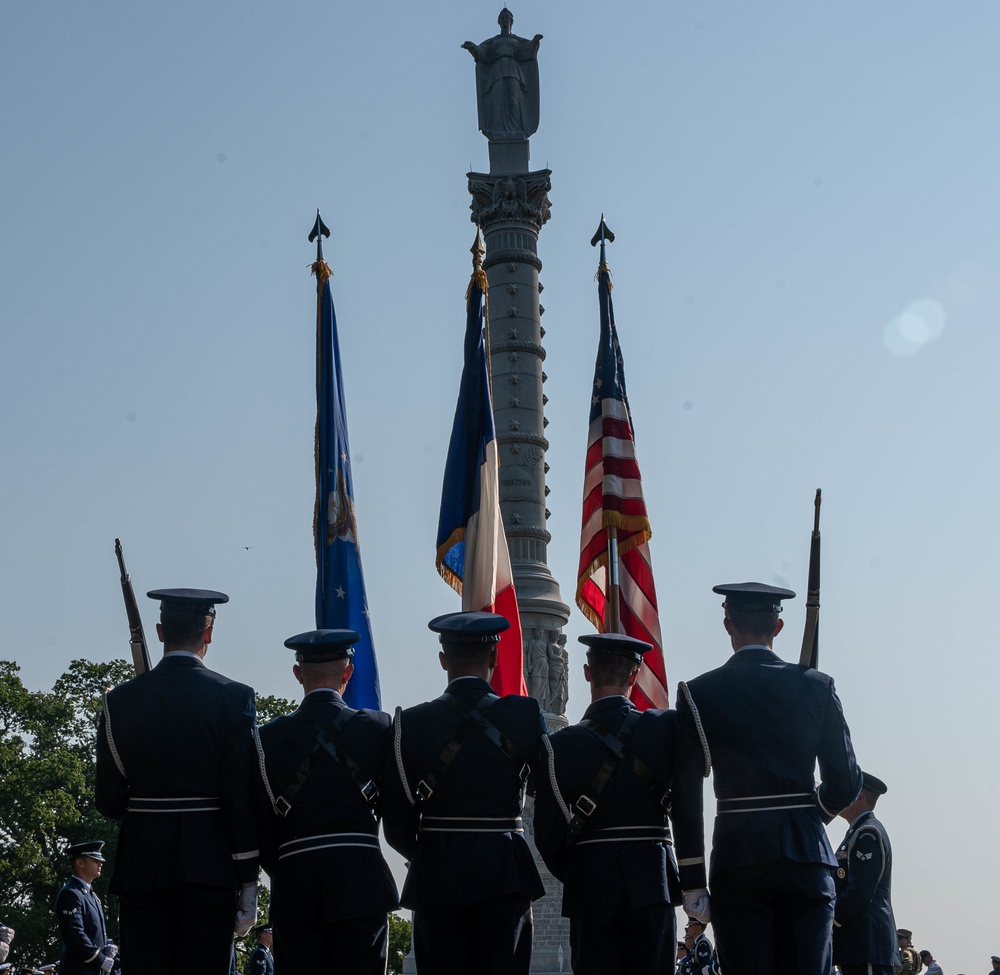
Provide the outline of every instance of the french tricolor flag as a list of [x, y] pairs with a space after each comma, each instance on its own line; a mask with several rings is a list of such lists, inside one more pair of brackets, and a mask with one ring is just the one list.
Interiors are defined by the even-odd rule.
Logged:
[[477, 263], [468, 289], [464, 365], [444, 478], [437, 541], [436, 565], [441, 576], [462, 595], [462, 611], [490, 611], [506, 617], [511, 627], [501, 635], [498, 651], [498, 663], [491, 682], [497, 695], [527, 694], [523, 673], [523, 654], [521, 630], [509, 554], [500, 511], [498, 472], [498, 454], [491, 398], [485, 336], [487, 280], [477, 253]]

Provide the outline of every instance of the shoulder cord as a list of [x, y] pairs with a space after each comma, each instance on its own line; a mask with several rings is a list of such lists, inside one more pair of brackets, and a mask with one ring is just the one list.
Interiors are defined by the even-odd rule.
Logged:
[[867, 830], [876, 834], [879, 843], [881, 858], [881, 866], [879, 876], [875, 883], [879, 883], [884, 873], [886, 862], [886, 858], [885, 849], [881, 834], [878, 829], [864, 824], [851, 839], [848, 846], [847, 855], [848, 861], [853, 850], [855, 842], [860, 838], [862, 832]]
[[692, 714], [699, 740], [703, 750], [705, 762], [705, 770], [704, 777], [708, 778], [710, 774], [712, 766], [711, 756], [707, 738], [705, 734], [701, 720], [700, 714], [686, 683], [682, 681], [678, 683], [678, 688], [684, 696], [687, 702]]
[[396, 706], [393, 722], [394, 738], [394, 752], [398, 774], [407, 800], [412, 807], [417, 803], [409, 787], [402, 757], [401, 740], [401, 723], [402, 707]]
[[259, 771], [269, 800], [276, 814], [279, 812], [266, 770], [265, 757], [259, 733], [259, 727], [255, 724], [252, 729], [252, 736], [257, 754]]
[[123, 778], [128, 779], [125, 768], [116, 747], [112, 732], [111, 719], [108, 703], [108, 699], [109, 689], [105, 689], [103, 697], [103, 710], [105, 721], [105, 731], [110, 751], [118, 770]]
[[542, 738], [542, 743], [547, 755], [548, 774], [552, 791], [558, 805], [567, 823], [572, 821], [572, 814], [564, 798], [558, 785], [555, 769], [555, 758], [554, 753], [549, 736], [545, 734]]

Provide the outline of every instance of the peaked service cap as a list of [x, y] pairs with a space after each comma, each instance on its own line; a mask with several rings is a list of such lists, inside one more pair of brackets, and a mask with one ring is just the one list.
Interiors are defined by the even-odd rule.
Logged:
[[510, 627], [509, 621], [501, 615], [487, 612], [462, 612], [446, 614], [432, 619], [428, 624], [429, 629], [438, 633], [441, 644], [482, 645], [493, 645], [499, 642], [499, 635]]
[[781, 612], [781, 600], [794, 598], [796, 594], [790, 590], [754, 582], [718, 585], [713, 587], [713, 592], [727, 596], [723, 606], [753, 612]]
[[585, 635], [578, 637], [578, 642], [588, 647], [588, 656], [592, 653], [604, 653], [628, 657], [633, 659], [637, 662], [641, 662], [643, 655], [653, 649], [653, 644], [623, 634], [613, 633], [598, 633]]
[[318, 629], [301, 633], [284, 640], [284, 646], [296, 651], [296, 661], [306, 663], [320, 663], [352, 658], [354, 654], [353, 646], [361, 640], [359, 632], [348, 629]]

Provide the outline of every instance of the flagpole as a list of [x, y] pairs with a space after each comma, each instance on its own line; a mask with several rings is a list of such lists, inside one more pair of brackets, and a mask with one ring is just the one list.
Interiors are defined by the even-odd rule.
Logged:
[[[605, 633], [621, 633], [620, 605], [619, 560], [617, 537], [617, 526], [607, 526], [608, 588], [603, 624]], [[592, 246], [600, 245], [600, 253], [598, 277], [602, 274], [610, 274], [606, 259], [606, 243], [615, 241], [614, 235], [607, 226], [602, 213], [599, 228], [591, 242]]]

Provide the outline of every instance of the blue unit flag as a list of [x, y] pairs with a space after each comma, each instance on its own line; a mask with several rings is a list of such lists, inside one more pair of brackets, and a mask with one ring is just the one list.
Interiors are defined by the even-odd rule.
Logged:
[[336, 319], [330, 283], [332, 272], [325, 261], [319, 260], [311, 267], [317, 278], [317, 347], [316, 501], [314, 517], [314, 527], [317, 561], [316, 628], [350, 628], [361, 634], [353, 660], [355, 671], [343, 696], [351, 708], [381, 709], [380, 687], [365, 588], [356, 521], [347, 424]]

